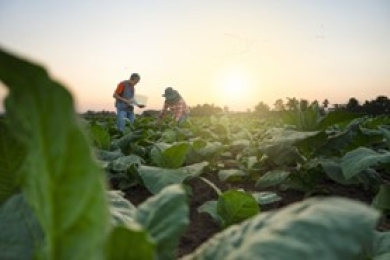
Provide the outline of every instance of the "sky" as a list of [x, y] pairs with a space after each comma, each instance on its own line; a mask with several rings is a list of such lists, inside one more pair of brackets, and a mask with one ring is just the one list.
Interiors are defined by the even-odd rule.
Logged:
[[[390, 96], [390, 0], [196, 0], [158, 0], [128, 1], [122, 0], [70, 0], [66, 1], [48, 0], [1, 0], [0, 5], [0, 47], [44, 66], [52, 77], [62, 83], [74, 96], [78, 112], [107, 110], [115, 112], [113, 93], [118, 83], [137, 71], [142, 79], [136, 87], [136, 93], [148, 97], [147, 109], [161, 109], [164, 100], [162, 95], [166, 87], [172, 87], [179, 91], [190, 107], [207, 103], [237, 111], [253, 110], [260, 101], [272, 107], [277, 99], [295, 98], [321, 102], [327, 98], [331, 104], [344, 104], [353, 96], [360, 102], [374, 99], [379, 95]], [[7, 88], [0, 83], [0, 101], [7, 95]], [[4, 109], [2, 100], [0, 110]]]

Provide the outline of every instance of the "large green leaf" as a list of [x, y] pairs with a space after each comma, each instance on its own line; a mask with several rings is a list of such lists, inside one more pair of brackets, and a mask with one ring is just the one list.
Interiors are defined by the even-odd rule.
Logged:
[[376, 195], [373, 200], [373, 206], [378, 209], [386, 212], [390, 212], [390, 184], [381, 184], [380, 187], [379, 191]]
[[225, 227], [242, 222], [242, 221], [254, 216], [260, 212], [258, 204], [256, 200], [253, 196], [242, 191], [234, 190], [230, 190], [220, 195], [217, 201], [217, 212], [220, 217], [222, 221], [222, 226]]
[[375, 232], [375, 237], [371, 254], [374, 260], [386, 260], [390, 259], [390, 232], [388, 231], [386, 232]]
[[5, 121], [0, 121], [0, 183], [0, 205], [7, 199], [14, 194], [20, 189], [20, 184], [18, 180], [20, 169], [22, 163], [25, 158], [26, 154], [26, 150], [22, 143], [20, 143], [17, 139], [13, 137]]
[[359, 122], [357, 122], [349, 125], [346, 130], [340, 131], [336, 131], [333, 133], [329, 134], [329, 137], [325, 143], [320, 145], [315, 151], [314, 156], [339, 156], [344, 155], [345, 151], [348, 151], [348, 149], [354, 149], [356, 145], [359, 145], [356, 140], [360, 133]]
[[104, 190], [105, 186], [102, 173], [92, 154], [89, 141], [81, 127], [74, 106], [73, 100], [69, 92], [57, 82], [50, 79], [45, 69], [0, 50], [0, 79], [9, 90], [9, 94], [5, 101], [6, 115], [10, 123], [10, 129], [15, 137], [26, 147], [27, 157], [21, 166], [21, 174], [24, 179], [22, 189], [29, 203], [32, 207], [45, 233], [45, 243], [42, 258], [56, 260], [67, 259], [102, 259], [104, 251], [104, 245], [109, 229], [109, 214]]
[[[123, 256], [128, 255], [136, 256], [136, 254], [147, 254], [149, 256], [149, 250], [156, 249], [156, 258], [152, 259], [173, 259], [174, 251], [180, 236], [183, 232], [188, 224], [188, 210], [187, 198], [184, 189], [178, 185], [172, 185], [161, 190], [161, 192], [149, 198], [137, 208], [124, 198], [122, 191], [109, 191], [108, 195], [110, 203], [110, 211], [112, 216], [112, 220], [115, 226], [122, 226], [127, 228], [127, 231], [123, 229], [117, 230], [111, 235], [109, 245], [109, 253], [113, 256], [118, 256], [117, 252]], [[121, 259], [151, 259], [149, 258], [134, 258], [118, 258]], [[119, 251], [115, 252], [116, 246], [120, 246]], [[151, 248], [150, 242], [156, 247]], [[113, 259], [119, 259], [114, 257]]]
[[267, 136], [271, 137], [270, 138], [265, 140], [260, 143], [260, 148], [271, 146], [284, 144], [285, 145], [293, 145], [299, 142], [301, 142], [309, 138], [311, 138], [321, 134], [323, 132], [321, 131], [299, 131], [283, 128], [271, 128], [271, 129], [267, 131]]
[[126, 155], [130, 154], [132, 149], [131, 149], [133, 144], [139, 139], [142, 137], [143, 133], [144, 132], [137, 131], [135, 132], [131, 132], [125, 135], [118, 139], [113, 140], [111, 143], [110, 151], [111, 150], [115, 150], [119, 149]]
[[339, 158], [336, 159], [320, 159], [319, 162], [327, 176], [331, 179], [341, 184], [345, 185], [358, 184], [360, 183], [359, 179], [355, 176], [347, 180], [344, 176], [341, 167]]
[[255, 198], [255, 199], [259, 205], [265, 205], [280, 201], [282, 200], [282, 196], [281, 198], [277, 193], [268, 191], [263, 191], [265, 192], [256, 192], [251, 195]]
[[213, 156], [220, 153], [223, 150], [224, 146], [219, 142], [208, 142], [206, 146], [203, 147], [196, 150], [196, 152], [204, 157], [204, 158]]
[[135, 165], [140, 165], [144, 162], [142, 158], [141, 157], [137, 155], [132, 154], [127, 156], [122, 156], [118, 158], [112, 162], [110, 167], [112, 171], [119, 172], [125, 171], [128, 169], [132, 166]]
[[290, 206], [275, 212], [263, 213], [246, 221], [239, 225], [235, 225], [217, 234], [203, 244], [193, 253], [182, 258], [183, 260], [198, 259], [228, 260], [232, 259], [281, 260], [299, 260], [306, 259], [329, 260], [337, 260], [354, 259], [368, 246], [372, 243], [374, 230], [380, 214], [363, 203], [341, 198], [312, 198]]
[[24, 260], [28, 260], [32, 259], [38, 246], [43, 242], [44, 237], [42, 229], [31, 209], [25, 201], [24, 197], [20, 194], [16, 194], [6, 201], [0, 208], [0, 259]]
[[163, 188], [172, 184], [181, 184], [185, 179], [196, 177], [200, 175], [208, 164], [206, 161], [201, 163], [195, 164], [188, 166], [182, 167], [178, 169], [168, 169], [151, 166], [141, 165], [138, 169], [139, 174], [142, 179], [144, 184], [151, 193], [155, 194], [161, 191]]
[[298, 163], [302, 163], [305, 159], [304, 157], [299, 151], [296, 147], [282, 144], [278, 145], [270, 146], [265, 149], [259, 149], [262, 150], [267, 156], [269, 161], [273, 163], [278, 166], [290, 165], [294, 165]]
[[221, 170], [218, 172], [218, 176], [221, 181], [227, 181], [242, 180], [243, 177], [248, 175], [245, 171], [238, 169], [223, 169], [225, 170]]
[[200, 213], [205, 213], [210, 215], [216, 223], [221, 226], [223, 225], [223, 221], [221, 217], [217, 212], [217, 201], [215, 200], [210, 200], [212, 201], [207, 201], [197, 208], [197, 211]]
[[92, 122], [88, 129], [89, 129], [89, 135], [92, 140], [93, 144], [98, 148], [103, 149], [109, 149], [110, 145], [111, 138], [107, 130], [102, 126], [95, 122]]
[[185, 163], [188, 164], [198, 163], [204, 161], [204, 160], [211, 161], [214, 159], [212, 158], [219, 156], [222, 151], [223, 151], [224, 147], [220, 142], [208, 142], [203, 140], [197, 139], [196, 139], [190, 144], [192, 144], [191, 149], [188, 151]]
[[298, 131], [281, 128], [271, 128], [267, 133], [268, 139], [264, 139], [259, 145], [259, 150], [266, 154], [272, 162], [278, 165], [283, 165], [290, 164], [303, 161], [303, 157], [299, 150], [294, 146], [299, 144], [302, 145], [309, 139], [313, 144], [314, 140], [318, 138], [319, 142], [323, 142], [324, 136], [323, 132], [317, 131], [308, 132]]
[[158, 260], [166, 260], [175, 259], [175, 249], [181, 236], [186, 229], [189, 223], [189, 209], [187, 201], [187, 196], [185, 190], [179, 185], [172, 185], [165, 188], [158, 194], [150, 198], [140, 205], [138, 208], [136, 216], [136, 221], [141, 224], [144, 229], [148, 231], [153, 241], [156, 245]]
[[117, 190], [112, 190], [107, 192], [108, 199], [109, 203], [109, 208], [112, 222], [114, 226], [120, 225], [124, 226], [133, 227], [137, 225], [135, 220], [137, 208], [130, 202], [124, 198], [124, 192]]
[[114, 151], [109, 151], [96, 148], [95, 149], [95, 153], [98, 159], [102, 160], [103, 161], [113, 161], [124, 155], [120, 149], [118, 149]]
[[151, 157], [153, 161], [156, 165], [160, 167], [167, 168], [176, 169], [183, 165], [188, 151], [192, 146], [187, 142], [176, 143], [171, 145], [163, 144], [165, 143], [157, 144], [151, 151]]
[[388, 149], [390, 150], [390, 130], [387, 129], [383, 127], [381, 127], [379, 128], [381, 132], [382, 132], [384, 137], [385, 137]]
[[148, 233], [140, 228], [141, 229], [130, 229], [122, 226], [118, 226], [113, 229], [109, 237], [107, 245], [107, 260], [111, 260], [126, 259], [130, 260], [133, 259], [152, 260], [156, 259], [155, 256], [155, 246], [149, 239]]
[[248, 147], [250, 147], [251, 142], [249, 141], [251, 140], [245, 139], [234, 139], [231, 143], [230, 145], [231, 149], [238, 150], [242, 150]]
[[273, 186], [281, 184], [289, 177], [291, 173], [290, 171], [278, 170], [272, 170], [274, 171], [269, 171], [260, 177], [257, 181], [255, 185], [257, 188], [261, 188]]
[[349, 179], [353, 177], [362, 171], [370, 167], [375, 166], [382, 163], [386, 164], [390, 163], [390, 152], [379, 153], [374, 151], [371, 149], [364, 147], [360, 147], [346, 154], [342, 159], [341, 165], [344, 177], [347, 179]]
[[344, 122], [342, 123], [350, 122], [355, 119], [361, 117], [361, 115], [356, 113], [353, 113], [345, 111], [332, 111], [328, 113], [320, 120], [320, 122], [317, 128], [324, 130], [339, 123]]
[[[112, 223], [115, 226], [110, 235], [107, 246], [107, 259], [156, 259], [154, 254], [165, 254], [164, 250], [172, 250], [166, 248], [160, 252], [156, 252], [156, 246], [164, 247], [166, 243], [163, 238], [159, 240], [155, 239], [156, 234], [153, 234], [155, 223], [151, 224], [149, 222], [154, 217], [158, 218], [162, 215], [166, 214], [166, 205], [171, 205], [172, 214], [179, 218], [187, 219], [187, 214], [183, 214], [183, 207], [187, 207], [177, 198], [182, 196], [182, 193], [168, 192], [168, 189], [156, 195], [151, 199], [146, 200], [138, 209], [124, 197], [124, 192], [117, 190], [112, 190], [107, 192], [109, 203]], [[149, 205], [151, 201], [155, 201], [153, 205]], [[170, 203], [177, 203], [174, 207]], [[171, 228], [179, 228], [172, 225]]]

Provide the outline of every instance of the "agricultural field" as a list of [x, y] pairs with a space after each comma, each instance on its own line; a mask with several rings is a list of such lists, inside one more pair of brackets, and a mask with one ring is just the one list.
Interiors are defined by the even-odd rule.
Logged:
[[[368, 118], [342, 112], [322, 115], [317, 107], [311, 107], [306, 112], [294, 111], [281, 114], [279, 119], [265, 120], [253, 116], [237, 115], [212, 116], [208, 118], [193, 118], [184, 126], [179, 128], [168, 121], [160, 130], [155, 127], [155, 119], [150, 117], [140, 117], [132, 128], [129, 124], [125, 135], [117, 135], [115, 128], [115, 118], [100, 120], [96, 118], [88, 122], [89, 135], [93, 141], [98, 153], [98, 157], [104, 165], [111, 188], [115, 190], [122, 190], [126, 199], [137, 206], [171, 184], [184, 184], [190, 193], [190, 222], [186, 231], [180, 239], [177, 254], [181, 256], [192, 252], [208, 239], [228, 226], [235, 224], [262, 212], [283, 208], [292, 203], [311, 198], [338, 196], [363, 202], [383, 210], [388, 209], [379, 195], [379, 191], [384, 189], [390, 179], [387, 170], [388, 159], [382, 160], [380, 151], [387, 151], [388, 140], [384, 137], [388, 134], [390, 119], [384, 117]], [[386, 214], [378, 222], [376, 228], [379, 232], [390, 230], [390, 220]], [[362, 161], [361, 165], [353, 164]]]
[[100, 259], [352, 259], [390, 259], [390, 117], [370, 117], [338, 111], [322, 115], [318, 107], [312, 106], [305, 110], [286, 111], [273, 118], [264, 119], [258, 116], [225, 115], [191, 119], [180, 128], [166, 120], [158, 129], [153, 117], [138, 117], [133, 127], [128, 124], [124, 134], [116, 131], [114, 118], [81, 118], [75, 113], [72, 96], [65, 88], [51, 79], [43, 68], [0, 50], [0, 80], [8, 87], [9, 95], [5, 101], [6, 115], [0, 121], [0, 259]]

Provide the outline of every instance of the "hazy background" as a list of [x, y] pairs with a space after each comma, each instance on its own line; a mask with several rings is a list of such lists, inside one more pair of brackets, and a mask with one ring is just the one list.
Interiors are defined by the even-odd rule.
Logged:
[[[160, 109], [163, 101], [161, 95], [166, 87], [170, 86], [178, 90], [190, 106], [206, 103], [229, 107], [233, 112], [251, 109], [262, 100], [272, 107], [277, 99], [291, 97], [322, 101], [326, 98], [332, 103], [346, 103], [351, 96], [361, 101], [374, 99], [379, 95], [390, 96], [390, 0], [245, 0], [151, 1], [130, 1], [70, 0], [66, 1], [40, 0], [1, 0], [0, 5], [0, 47], [16, 53], [45, 66], [53, 77], [61, 82], [74, 94], [78, 111], [95, 110], [114, 110], [113, 92], [120, 80], [127, 79], [132, 72], [138, 72], [141, 76], [141, 81], [136, 88], [137, 93], [149, 96], [148, 109]], [[6, 96], [6, 89], [0, 82], [0, 100]]]

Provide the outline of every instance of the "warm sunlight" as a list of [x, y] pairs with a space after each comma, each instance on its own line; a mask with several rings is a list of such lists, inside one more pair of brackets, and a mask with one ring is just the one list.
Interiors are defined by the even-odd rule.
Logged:
[[240, 68], [232, 68], [222, 71], [217, 75], [216, 80], [216, 85], [218, 93], [218, 101], [230, 107], [231, 105], [238, 106], [244, 105], [250, 98], [253, 86], [253, 82], [247, 72]]

